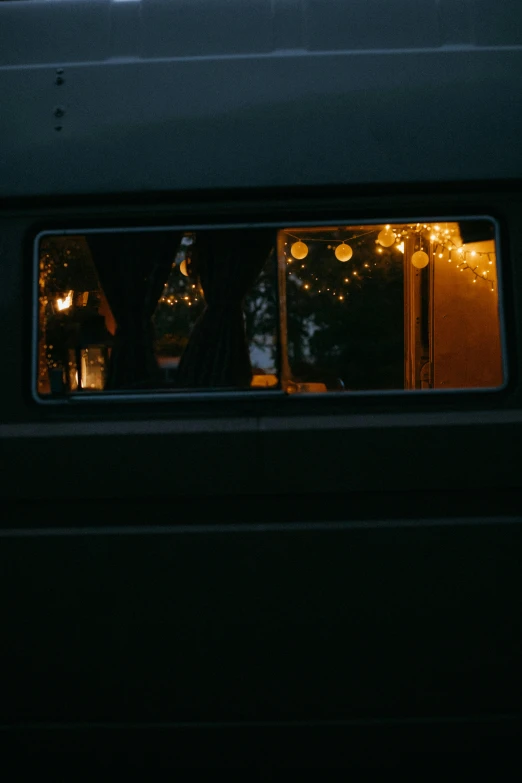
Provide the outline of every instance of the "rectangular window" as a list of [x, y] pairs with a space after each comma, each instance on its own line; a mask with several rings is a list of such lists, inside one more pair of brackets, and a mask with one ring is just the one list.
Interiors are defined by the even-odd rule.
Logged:
[[185, 228], [42, 233], [37, 240], [38, 306], [35, 369], [37, 395], [41, 400], [76, 396], [227, 391], [306, 393], [499, 388], [504, 382], [500, 322], [496, 231], [491, 218], [409, 221], [352, 225], [319, 225], [239, 228]]

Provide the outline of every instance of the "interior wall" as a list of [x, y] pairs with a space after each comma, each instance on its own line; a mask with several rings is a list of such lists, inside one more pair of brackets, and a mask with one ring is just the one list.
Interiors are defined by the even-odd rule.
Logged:
[[433, 332], [434, 388], [498, 387], [503, 383], [496, 261], [496, 256], [489, 255], [492, 265], [482, 253], [495, 253], [494, 240], [490, 241], [465, 244], [462, 249], [466, 252], [477, 251], [477, 261], [469, 261], [479, 275], [487, 272], [487, 280], [479, 279], [472, 270], [459, 267], [460, 260], [456, 251], [451, 254], [451, 260], [435, 258], [434, 283]]

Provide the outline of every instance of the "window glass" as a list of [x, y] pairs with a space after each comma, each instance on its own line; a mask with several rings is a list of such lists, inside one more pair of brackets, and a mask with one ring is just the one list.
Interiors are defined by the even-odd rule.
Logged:
[[495, 226], [489, 219], [460, 220], [348, 225], [291, 226], [268, 228], [223, 228], [87, 232], [76, 235], [42, 235], [38, 243], [38, 339], [35, 359], [38, 395], [45, 398], [123, 393], [282, 390], [288, 393], [493, 388], [503, 384]]
[[452, 389], [499, 387], [503, 383], [495, 234], [494, 222], [486, 220], [461, 220], [330, 227], [289, 228], [279, 233], [279, 255], [286, 268], [286, 334], [281, 337], [286, 344], [283, 384], [293, 391]]

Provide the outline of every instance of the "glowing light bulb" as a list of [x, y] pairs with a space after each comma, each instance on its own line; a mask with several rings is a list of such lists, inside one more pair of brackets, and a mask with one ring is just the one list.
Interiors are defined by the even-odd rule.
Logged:
[[180, 271], [184, 276], [188, 276], [188, 272], [186, 259], [185, 259], [181, 262], [180, 267]]
[[303, 242], [299, 240], [299, 241], [293, 243], [291, 247], [291, 253], [293, 257], [299, 260], [303, 259], [307, 256], [308, 252], [308, 246]]
[[396, 249], [403, 253], [405, 252], [404, 241], [402, 241], [396, 245]]
[[429, 262], [429, 258], [427, 254], [423, 250], [419, 250], [412, 255], [411, 261], [414, 266], [419, 269], [423, 268], [427, 266]]
[[335, 255], [337, 259], [341, 262], [345, 262], [351, 259], [353, 254], [353, 250], [350, 246], [343, 242], [343, 243], [336, 247], [335, 251]]
[[73, 292], [71, 289], [63, 299], [59, 298], [56, 301], [57, 308], [61, 311], [69, 308], [72, 304], [72, 298]]
[[389, 247], [395, 243], [396, 237], [395, 233], [388, 227], [378, 233], [377, 242], [384, 247]]

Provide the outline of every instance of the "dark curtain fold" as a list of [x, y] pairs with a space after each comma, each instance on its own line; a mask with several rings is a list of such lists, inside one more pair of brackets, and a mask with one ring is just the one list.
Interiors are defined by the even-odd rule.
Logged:
[[117, 325], [114, 339], [106, 388], [111, 390], [138, 388], [153, 385], [160, 380], [159, 368], [154, 353], [154, 334], [152, 318], [170, 271], [182, 237], [182, 232], [150, 231], [95, 234], [87, 235], [88, 246], [101, 284]]
[[252, 373], [243, 309], [243, 300], [262, 270], [274, 245], [275, 239], [272, 231], [258, 230], [240, 231], [236, 229], [199, 232], [196, 237], [193, 265], [204, 294], [206, 309], [196, 323], [178, 366], [178, 382], [180, 387], [189, 388], [247, 387], [251, 385]]

